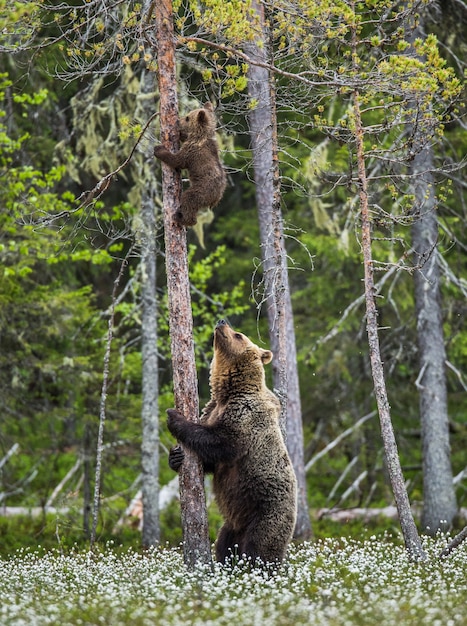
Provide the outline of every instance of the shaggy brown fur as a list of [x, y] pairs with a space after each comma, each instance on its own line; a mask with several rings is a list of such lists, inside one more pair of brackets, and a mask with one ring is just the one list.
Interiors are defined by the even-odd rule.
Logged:
[[[222, 563], [236, 556], [247, 556], [253, 564], [258, 558], [263, 563], [278, 563], [282, 561], [293, 534], [296, 517], [296, 482], [293, 468], [283, 440], [279, 424], [280, 405], [278, 399], [266, 386], [264, 366], [272, 360], [272, 353], [257, 346], [246, 336], [234, 330], [222, 319], [216, 326], [214, 336], [214, 354], [210, 375], [211, 399], [202, 412], [200, 425], [189, 421], [175, 409], [168, 410], [168, 428], [183, 445], [198, 453], [206, 472], [213, 472], [213, 487], [217, 502], [225, 521], [216, 540], [216, 558]], [[169, 465], [177, 471], [183, 461], [183, 449], [179, 445], [170, 452]]]
[[175, 217], [182, 225], [191, 226], [196, 224], [198, 211], [203, 208], [212, 208], [218, 204], [225, 190], [226, 184], [226, 176], [220, 160], [215, 134], [216, 122], [211, 103], [206, 103], [204, 107], [190, 112], [180, 123], [180, 139], [182, 143], [181, 149], [176, 153], [171, 153], [161, 145], [155, 147], [154, 155], [175, 169], [187, 169], [189, 173], [190, 187], [182, 193], [180, 210]]

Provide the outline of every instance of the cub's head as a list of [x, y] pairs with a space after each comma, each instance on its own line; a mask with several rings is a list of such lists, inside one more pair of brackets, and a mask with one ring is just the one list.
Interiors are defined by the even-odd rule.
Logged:
[[259, 388], [265, 384], [264, 365], [270, 363], [273, 357], [273, 352], [261, 348], [255, 344], [245, 335], [232, 329], [225, 320], [220, 320], [215, 327], [214, 336], [214, 355], [211, 367], [211, 386], [214, 393], [219, 391], [221, 387], [231, 390], [237, 387], [243, 390], [254, 388]]
[[198, 142], [213, 136], [215, 132], [216, 124], [212, 103], [208, 102], [201, 108], [194, 110], [187, 114], [184, 118], [180, 120], [180, 140], [183, 142], [188, 141]]

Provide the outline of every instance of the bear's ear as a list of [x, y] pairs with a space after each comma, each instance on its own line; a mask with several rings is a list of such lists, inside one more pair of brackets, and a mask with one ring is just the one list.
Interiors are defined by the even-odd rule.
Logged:
[[273, 357], [273, 355], [272, 351], [268, 350], [262, 350], [261, 355], [261, 359], [264, 365], [265, 365], [271, 362]]
[[214, 110], [211, 102], [208, 102], [204, 104], [204, 109], [205, 109], [212, 112]]
[[208, 122], [208, 117], [206, 112], [202, 109], [198, 112], [197, 120], [198, 124], [202, 125], [206, 125]]

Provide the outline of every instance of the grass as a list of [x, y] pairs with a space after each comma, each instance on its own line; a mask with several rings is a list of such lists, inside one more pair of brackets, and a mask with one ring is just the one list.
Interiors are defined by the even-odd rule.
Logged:
[[64, 625], [126, 625], [139, 626], [196, 624], [227, 626], [300, 625], [393, 626], [413, 625], [450, 626], [465, 624], [465, 607], [467, 603], [467, 542], [443, 560], [437, 556], [446, 543], [446, 538], [423, 539], [429, 558], [425, 563], [409, 563], [403, 548], [390, 537], [384, 535], [363, 540], [343, 538], [324, 539], [291, 547], [287, 562], [275, 576], [269, 577], [258, 570], [249, 571], [241, 566], [231, 570], [215, 565], [214, 570], [201, 567], [193, 572], [186, 572], [180, 550], [173, 548], [157, 549], [145, 554], [129, 549], [122, 551], [109, 545], [98, 554], [76, 549], [62, 553], [57, 550], [19, 550], [13, 556], [0, 560], [0, 625], [5, 626], [60, 624]]

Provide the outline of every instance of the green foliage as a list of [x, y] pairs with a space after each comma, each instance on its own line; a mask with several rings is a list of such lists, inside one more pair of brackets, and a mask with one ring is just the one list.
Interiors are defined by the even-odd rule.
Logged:
[[[124, 3], [103, 14], [102, 3], [61, 4], [51, 15], [40, 3], [18, 2], [0, 9], [0, 43], [18, 48], [32, 37], [42, 16], [41, 46], [69, 27], [69, 43], [32, 56], [25, 51], [19, 60], [29, 65], [27, 77], [16, 57], [0, 58], [16, 74], [2, 75], [0, 121], [0, 275], [0, 388], [0, 458], [17, 441], [22, 449], [3, 466], [1, 491], [8, 492], [7, 504], [43, 505], [83, 450], [93, 457], [102, 376], [101, 371], [112, 284], [133, 237], [139, 242], [137, 207], [148, 179], [157, 191], [158, 169], [139, 151], [97, 204], [77, 211], [74, 198], [127, 157], [146, 118], [140, 107], [152, 94], [140, 98], [141, 68], [155, 68], [155, 55], [141, 39], [141, 5]], [[267, 14], [278, 73], [276, 77], [283, 204], [297, 340], [307, 461], [374, 407], [364, 328], [358, 231], [352, 93], [358, 89], [363, 107], [366, 149], [372, 186], [374, 254], [382, 271], [408, 261], [411, 193], [404, 181], [408, 143], [401, 132], [416, 108], [446, 178], [438, 185], [439, 247], [443, 258], [445, 334], [449, 362], [448, 377], [454, 474], [465, 468], [467, 405], [464, 389], [467, 353], [465, 291], [465, 190], [461, 175], [449, 172], [461, 161], [467, 149], [466, 134], [455, 121], [460, 75], [454, 61], [466, 56], [458, 51], [444, 61], [439, 50], [448, 50], [451, 38], [440, 47], [433, 35], [409, 45], [407, 37], [413, 7], [380, 0], [324, 2], [271, 2]], [[222, 131], [221, 142], [231, 184], [206, 234], [207, 252], [189, 247], [196, 355], [199, 370], [201, 405], [208, 396], [207, 374], [213, 325], [222, 316], [255, 339], [267, 338], [264, 308], [260, 311], [261, 255], [245, 115], [259, 103], [245, 98], [247, 63], [235, 54], [256, 32], [250, 2], [176, 2], [181, 98], [216, 99]], [[119, 291], [108, 397], [103, 492], [105, 501], [100, 536], [105, 540], [134, 493], [140, 458], [141, 361], [140, 260], [131, 256]], [[378, 298], [383, 354], [396, 433], [412, 500], [422, 498], [418, 403], [414, 386], [418, 373], [411, 275], [398, 270], [383, 284]], [[367, 476], [341, 506], [383, 505], [391, 498], [387, 485], [376, 417], [332, 449], [307, 474], [311, 507], [334, 505], [364, 470]], [[158, 263], [160, 383], [159, 415], [173, 403], [163, 262]], [[56, 505], [72, 506], [73, 512], [58, 519], [58, 534], [65, 547], [82, 534], [80, 472], [59, 497]], [[55, 539], [57, 517], [31, 522], [32, 538], [26, 539], [27, 520], [16, 525], [24, 543]], [[163, 516], [163, 541], [180, 542], [179, 514], [175, 504]], [[173, 477], [163, 457], [173, 438], [161, 427], [161, 485]], [[317, 536], [343, 532], [328, 520], [315, 521]], [[427, 24], [441, 38], [455, 29], [444, 29], [444, 7], [437, 24]], [[68, 85], [45, 76], [45, 69], [60, 66]], [[138, 543], [138, 532], [128, 528], [117, 541]], [[459, 504], [465, 506], [465, 490], [458, 488]], [[111, 15], [112, 32], [107, 32], [104, 15]], [[11, 546], [16, 524], [8, 521]], [[219, 523], [212, 512], [211, 531]], [[367, 532], [356, 523], [355, 534]], [[327, 500], [340, 479], [334, 498]]]
[[[0, 381], [3, 391], [0, 403], [2, 408], [0, 448], [4, 455], [14, 443], [20, 443], [22, 453], [12, 457], [2, 471], [2, 491], [10, 496], [9, 503], [44, 503], [67, 469], [67, 455], [64, 451], [70, 446], [80, 446], [84, 426], [93, 422], [98, 412], [103, 351], [106, 324], [97, 307], [92, 285], [82, 278], [90, 268], [108, 266], [112, 260], [108, 250], [91, 248], [76, 230], [73, 221], [53, 220], [54, 215], [73, 213], [75, 219], [80, 220], [83, 213], [74, 211], [73, 195], [67, 191], [60, 193], [55, 190], [63, 183], [64, 167], [54, 167], [42, 172], [29, 165], [22, 165], [19, 156], [29, 148], [29, 137], [19, 129], [16, 136], [8, 130], [15, 125], [0, 120], [0, 132], [3, 138], [0, 159], [1, 176], [5, 182], [0, 191], [0, 199], [3, 209], [0, 216], [0, 324], [2, 331], [2, 350], [0, 356]], [[25, 93], [14, 103], [26, 111], [44, 100], [44, 92], [38, 95]], [[3, 77], [3, 84], [6, 89], [12, 83]]]

